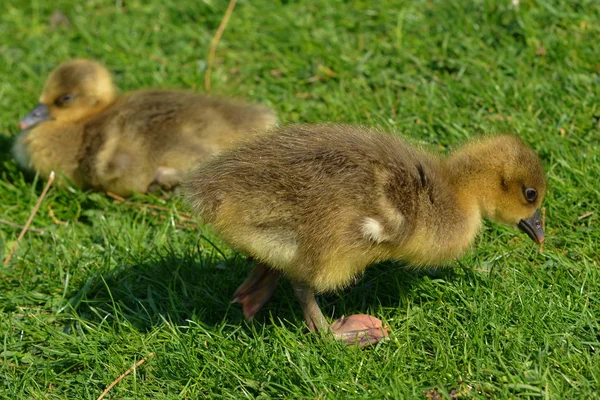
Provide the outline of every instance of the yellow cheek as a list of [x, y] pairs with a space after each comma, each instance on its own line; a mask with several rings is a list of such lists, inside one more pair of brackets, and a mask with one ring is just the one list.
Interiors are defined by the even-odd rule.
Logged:
[[79, 118], [81, 113], [75, 108], [65, 109], [59, 109], [55, 107], [51, 114], [52, 118], [57, 121], [62, 121], [66, 122], [71, 121], [77, 121]]
[[51, 118], [55, 120], [60, 120], [61, 112], [61, 110], [56, 107], [52, 106], [49, 106], [48, 108], [48, 112]]

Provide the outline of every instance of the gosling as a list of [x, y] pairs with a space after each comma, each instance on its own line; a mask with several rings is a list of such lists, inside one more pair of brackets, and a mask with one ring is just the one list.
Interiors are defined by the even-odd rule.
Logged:
[[275, 113], [268, 107], [243, 103], [235, 100], [215, 98], [186, 91], [170, 90], [141, 90], [118, 96], [112, 77], [106, 68], [97, 62], [84, 59], [74, 59], [61, 64], [50, 73], [42, 92], [39, 103], [19, 124], [23, 132], [17, 137], [13, 149], [13, 154], [21, 167], [47, 177], [54, 168], [80, 187], [113, 192], [123, 196], [158, 188], [169, 189], [179, 184], [192, 167], [235, 143], [242, 138], [265, 131], [276, 123]]
[[297, 125], [278, 128], [271, 134], [255, 138], [234, 149], [226, 151], [195, 169], [186, 185], [189, 204], [233, 247], [260, 262], [234, 294], [234, 300], [242, 303], [245, 315], [250, 319], [270, 298], [281, 274], [291, 280], [309, 330], [331, 332], [345, 343], [372, 344], [384, 339], [389, 333], [377, 318], [361, 314], [339, 319], [330, 326], [315, 300], [315, 294], [340, 289], [351, 283], [371, 264], [391, 259], [402, 261], [416, 267], [444, 265], [462, 255], [474, 240], [482, 225], [482, 218], [520, 228], [535, 241], [543, 243], [544, 235], [539, 209], [546, 192], [546, 180], [543, 166], [536, 154], [515, 136], [506, 135], [485, 137], [471, 142], [443, 157], [409, 145], [400, 138], [371, 129], [340, 125]]

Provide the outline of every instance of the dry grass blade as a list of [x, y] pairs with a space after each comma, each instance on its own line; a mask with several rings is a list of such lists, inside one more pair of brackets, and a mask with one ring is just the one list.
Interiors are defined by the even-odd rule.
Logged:
[[227, 25], [236, 3], [236, 0], [230, 0], [228, 7], [226, 11], [215, 35], [211, 43], [207, 64], [207, 67], [205, 75], [205, 89], [207, 93], [211, 93], [211, 85], [210, 83], [212, 66], [214, 62], [216, 48], [225, 28]]
[[181, 220], [185, 221], [189, 221], [193, 222], [193, 214], [177, 210], [173, 210], [168, 208], [149, 204], [145, 204], [133, 202], [127, 200], [122, 197], [110, 192], [105, 193], [110, 197], [116, 200], [120, 203], [127, 205], [133, 206], [141, 209], [146, 208], [152, 209], [160, 211], [170, 212], [174, 211], [178, 215]]
[[49, 215], [55, 224], [60, 225], [68, 225], [68, 222], [62, 221], [58, 219], [54, 213], [53, 209], [52, 209], [51, 205], [48, 205], [47, 208]]
[[27, 221], [26, 222], [10, 252], [4, 261], [4, 265], [8, 265], [12, 258], [21, 240], [24, 236], [28, 229], [36, 214], [40, 207], [42, 202], [54, 180], [55, 176], [54, 170], [52, 171], [49, 176], [48, 180], [39, 198], [31, 212]]
[[[187, 229], [194, 230], [198, 230], [197, 226], [193, 225], [193, 221], [190, 220], [186, 218], [182, 217], [184, 221], [184, 223], [179, 223], [173, 222], [173, 225], [178, 228], [186, 230]], [[168, 217], [159, 213], [155, 211], [148, 211], [150, 214], [161, 219], [166, 220], [168, 219]]]
[[105, 397], [112, 388], [128, 375], [132, 372], [138, 367], [148, 360], [148, 358], [153, 356], [155, 354], [150, 352], [147, 356], [143, 358], [112, 382], [100, 395], [96, 400], [100, 400]]
[[[0, 219], [0, 224], [2, 224], [10, 226], [14, 228], [21, 229], [22, 229], [25, 227], [18, 224], [2, 219]], [[42, 235], [44, 234], [44, 230], [40, 229], [33, 228], [29, 228], [29, 231], [32, 232]]]

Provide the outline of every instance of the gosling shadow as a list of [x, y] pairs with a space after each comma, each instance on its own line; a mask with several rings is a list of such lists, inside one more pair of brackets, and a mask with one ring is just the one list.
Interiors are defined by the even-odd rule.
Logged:
[[90, 321], [104, 321], [116, 318], [125, 319], [133, 326], [141, 331], [146, 331], [167, 321], [177, 325], [185, 325], [190, 318], [213, 327], [224, 320], [232, 324], [239, 324], [243, 319], [243, 313], [230, 303], [230, 295], [235, 289], [238, 277], [244, 274], [245, 260], [240, 257], [236, 257], [222, 261], [212, 256], [199, 258], [190, 252], [185, 254], [151, 254], [146, 259], [128, 264], [122, 264], [108, 271], [100, 271], [93, 275], [71, 296], [65, 309], [77, 314], [79, 318]]
[[16, 164], [13, 160], [12, 149], [14, 137], [6, 134], [0, 133], [0, 176], [4, 175], [10, 171], [14, 171], [17, 169]]
[[13, 154], [13, 146], [18, 135], [8, 136], [10, 135], [0, 133], [0, 177], [9, 183], [20, 186], [26, 183], [29, 184], [36, 182], [36, 190], [42, 191], [41, 190], [45, 184], [41, 180], [36, 180], [36, 175], [34, 171], [27, 170], [20, 168]]
[[431, 294], [433, 282], [437, 285], [451, 284], [461, 276], [462, 272], [451, 268], [440, 268], [416, 269], [408, 267], [402, 263], [390, 261], [374, 265], [367, 269], [364, 275], [353, 284], [344, 290], [319, 297], [319, 302], [324, 313], [332, 317], [337, 318], [342, 315], [349, 315], [361, 313], [374, 313], [371, 310], [379, 307], [383, 309], [405, 309], [409, 303], [425, 304], [434, 300]]
[[[241, 306], [231, 302], [232, 295], [248, 274], [253, 265], [240, 255], [223, 260], [210, 255], [199, 256], [190, 251], [184, 254], [150, 254], [146, 259], [130, 264], [124, 264], [105, 272], [100, 271], [89, 278], [85, 284], [71, 296], [65, 309], [70, 309], [82, 319], [89, 321], [104, 321], [123, 317], [139, 331], [148, 331], [166, 321], [176, 325], [186, 325], [190, 319], [211, 328], [224, 323], [250, 329], [249, 325], [245, 324]], [[378, 306], [393, 308], [405, 306], [408, 298], [421, 302], [432, 301], [426, 298], [420, 299], [419, 290], [413, 291], [425, 282], [432, 279], [451, 281], [457, 275], [453, 270], [419, 271], [409, 270], [396, 263], [388, 262], [371, 267], [355, 284], [340, 292], [319, 297], [319, 302], [325, 314], [336, 318], [342, 315], [365, 313]], [[272, 320], [289, 321], [299, 326], [303, 323], [302, 312], [295, 298], [290, 283], [283, 278], [272, 299], [254, 319], [253, 324], [270, 324]]]

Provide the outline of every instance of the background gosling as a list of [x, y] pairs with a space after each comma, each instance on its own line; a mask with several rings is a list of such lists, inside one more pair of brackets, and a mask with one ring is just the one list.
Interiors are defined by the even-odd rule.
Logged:
[[276, 123], [275, 113], [269, 108], [226, 99], [220, 99], [184, 91], [168, 90], [141, 90], [118, 96], [111, 75], [104, 66], [92, 60], [76, 59], [65, 62], [52, 71], [45, 84], [38, 104], [20, 123], [21, 129], [26, 129], [16, 139], [12, 152], [20, 166], [47, 177], [51, 170], [57, 169], [77, 185], [127, 195], [133, 192], [146, 192], [149, 187], [157, 185], [166, 189], [180, 183], [190, 168], [246, 136], [264, 131]]

